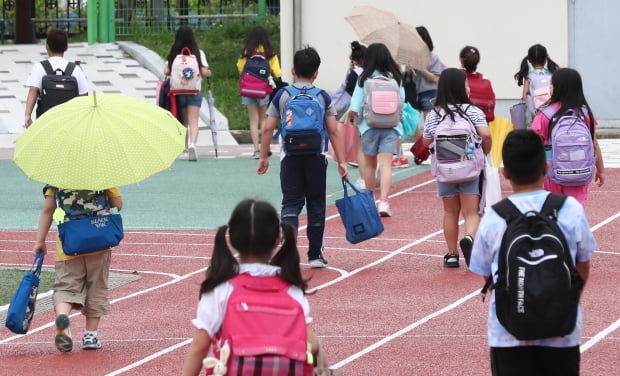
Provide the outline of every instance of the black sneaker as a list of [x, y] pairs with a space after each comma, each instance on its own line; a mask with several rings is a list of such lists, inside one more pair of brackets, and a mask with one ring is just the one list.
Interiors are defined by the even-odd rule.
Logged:
[[458, 268], [459, 266], [459, 258], [458, 254], [454, 253], [449, 253], [444, 256], [444, 267], [451, 268]]
[[466, 235], [465, 237], [460, 240], [459, 245], [463, 254], [467, 266], [469, 267], [470, 261], [473, 245], [473, 239], [471, 235]]

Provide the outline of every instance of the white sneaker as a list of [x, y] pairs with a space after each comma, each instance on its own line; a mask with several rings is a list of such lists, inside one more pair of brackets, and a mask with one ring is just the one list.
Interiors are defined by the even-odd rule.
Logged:
[[189, 159], [189, 155], [188, 152], [183, 152], [183, 153], [179, 155], [178, 160], [187, 160]]
[[390, 208], [389, 202], [385, 200], [382, 200], [378, 202], [377, 208], [380, 216], [383, 217], [391, 217], [392, 215]]
[[328, 266], [328, 262], [321, 256], [319, 258], [315, 259], [309, 261], [309, 266], [312, 268], [324, 268]]
[[94, 350], [99, 349], [102, 347], [102, 343], [98, 340], [98, 338], [95, 334], [89, 333], [84, 333], [82, 338], [83, 346], [82, 345], [83, 350]]
[[196, 148], [194, 144], [190, 144], [188, 148], [188, 157], [189, 161], [197, 161], [197, 159]]

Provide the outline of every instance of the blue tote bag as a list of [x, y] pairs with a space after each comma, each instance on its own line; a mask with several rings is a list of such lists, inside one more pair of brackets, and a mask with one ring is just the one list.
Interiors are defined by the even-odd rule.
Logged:
[[[335, 202], [346, 231], [346, 238], [350, 243], [355, 244], [377, 236], [383, 232], [384, 228], [379, 216], [375, 203], [372, 191], [368, 190], [360, 191], [352, 184], [347, 180], [343, 178], [342, 181], [344, 193], [344, 197]], [[356, 193], [353, 195], [349, 195], [348, 188], [350, 188]]]
[[36, 300], [37, 296], [41, 270], [44, 256], [43, 252], [38, 252], [35, 257], [34, 261], [31, 268], [23, 277], [16, 291], [11, 300], [7, 314], [5, 326], [14, 333], [19, 334], [26, 334], [29, 328], [34, 315]]

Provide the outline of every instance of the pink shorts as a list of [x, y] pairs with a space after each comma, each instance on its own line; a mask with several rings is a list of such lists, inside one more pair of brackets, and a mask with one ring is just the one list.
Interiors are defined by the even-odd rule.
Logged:
[[558, 193], [566, 195], [573, 197], [580, 203], [584, 205], [589, 193], [590, 185], [576, 186], [563, 186], [556, 183], [547, 177], [545, 177], [544, 182], [544, 189], [553, 193]]

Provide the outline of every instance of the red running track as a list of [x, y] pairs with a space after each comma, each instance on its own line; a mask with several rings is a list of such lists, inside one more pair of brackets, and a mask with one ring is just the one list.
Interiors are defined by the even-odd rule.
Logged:
[[[312, 278], [310, 284], [317, 292], [310, 296], [314, 330], [321, 337], [332, 365], [343, 369], [345, 375], [489, 375], [488, 348], [486, 344], [486, 321], [488, 306], [479, 299], [478, 293], [483, 280], [464, 268], [444, 270], [442, 263], [445, 246], [441, 229], [441, 203], [436, 197], [436, 187], [428, 172], [394, 184], [391, 201], [394, 217], [384, 219], [386, 230], [382, 236], [353, 246], [344, 240], [344, 231], [334, 206], [328, 208], [326, 255], [332, 268], [312, 271], [304, 265], [304, 275]], [[128, 232], [122, 245], [114, 251], [112, 267], [115, 272], [138, 274], [141, 278], [111, 291], [112, 314], [102, 320], [99, 331], [104, 347], [97, 351], [83, 351], [78, 347], [70, 354], [59, 354], [53, 344], [53, 311], [37, 312], [29, 335], [16, 337], [5, 328], [0, 329], [0, 351], [2, 362], [2, 375], [22, 375], [36, 373], [40, 375], [179, 375], [193, 329], [190, 320], [194, 317], [199, 285], [203, 278], [212, 246], [214, 231]], [[620, 208], [614, 198], [620, 189], [620, 170], [608, 169], [604, 188], [593, 187], [586, 209], [599, 246], [593, 258], [591, 274], [582, 301], [585, 314], [585, 334], [582, 347], [582, 376], [618, 375], [620, 307], [616, 300], [620, 294], [620, 252], [616, 249]], [[32, 259], [30, 248], [35, 234], [31, 231], [0, 233], [1, 265], [28, 265]], [[73, 336], [78, 342], [85, 320], [78, 314], [72, 317]], [[302, 258], [305, 260], [306, 242], [303, 235], [300, 239]], [[48, 268], [53, 264], [50, 254], [45, 263]], [[505, 193], [509, 193], [509, 186], [503, 181]], [[50, 234], [48, 241], [52, 244], [54, 235]]]

